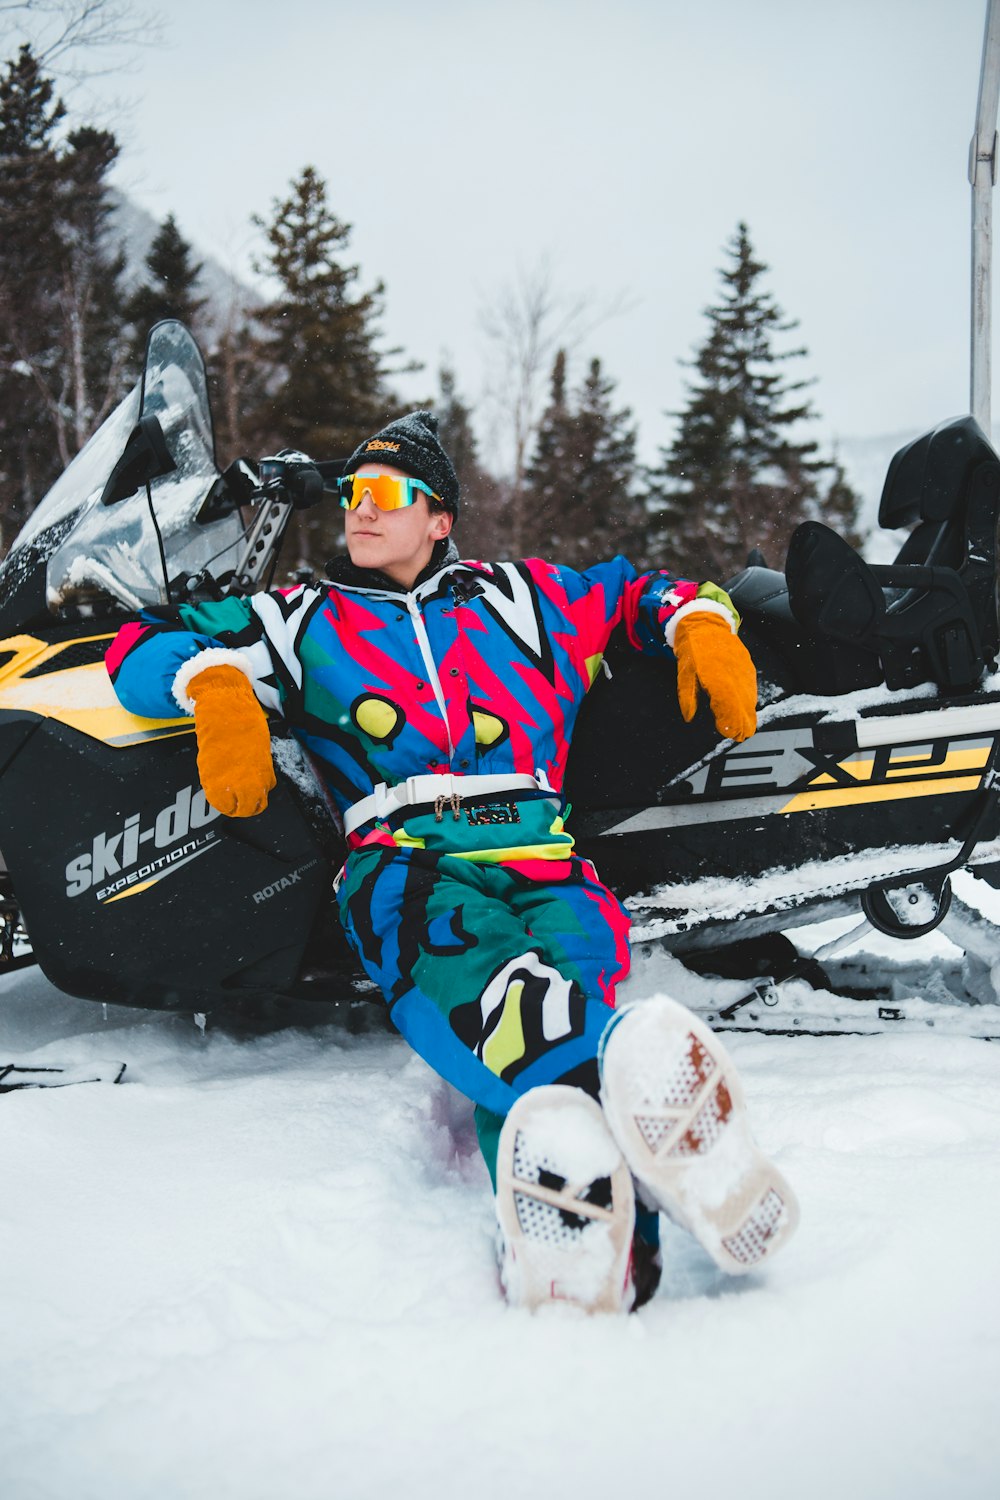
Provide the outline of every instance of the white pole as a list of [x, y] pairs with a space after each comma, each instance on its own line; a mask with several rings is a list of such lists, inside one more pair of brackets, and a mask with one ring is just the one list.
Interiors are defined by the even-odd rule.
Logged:
[[987, 0], [987, 6], [975, 130], [970, 149], [969, 177], [972, 188], [971, 358], [970, 373], [970, 403], [971, 413], [987, 437], [991, 439], [991, 281], [992, 259], [992, 192], [997, 176], [997, 112], [1000, 99], [1000, 7], [995, 0]]

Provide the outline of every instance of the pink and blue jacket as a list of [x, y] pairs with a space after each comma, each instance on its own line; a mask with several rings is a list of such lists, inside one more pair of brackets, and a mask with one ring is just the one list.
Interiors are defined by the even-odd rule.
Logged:
[[[717, 611], [739, 624], [723, 591], [661, 572], [640, 576], [626, 559], [619, 557], [579, 572], [535, 559], [508, 564], [448, 560], [406, 592], [382, 576], [337, 563], [333, 582], [206, 603], [148, 610], [121, 629], [106, 658], [119, 700], [134, 714], [161, 718], [192, 713], [186, 684], [205, 667], [227, 661], [246, 673], [262, 706], [281, 715], [308, 750], [341, 812], [371, 793], [378, 783], [394, 785], [412, 776], [451, 771], [454, 775], [531, 773], [556, 794], [560, 791], [577, 712], [598, 671], [611, 634], [619, 624], [636, 650], [669, 655], [676, 622], [693, 609]], [[353, 844], [388, 835], [362, 831]]]

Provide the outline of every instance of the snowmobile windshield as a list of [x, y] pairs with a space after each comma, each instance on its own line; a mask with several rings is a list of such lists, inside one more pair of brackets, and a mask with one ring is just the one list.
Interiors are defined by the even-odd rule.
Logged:
[[[238, 512], [213, 517], [208, 498], [219, 480], [204, 364], [194, 339], [181, 323], [170, 321], [158, 324], [150, 333], [143, 379], [104, 422], [37, 507], [13, 545], [5, 563], [0, 586], [7, 597], [33, 569], [44, 568], [46, 606], [52, 612], [108, 597], [130, 610], [170, 602], [169, 580], [197, 573], [209, 566], [217, 579], [234, 566], [243, 528]], [[107, 485], [141, 420], [156, 417], [173, 467], [122, 497], [104, 504]]]

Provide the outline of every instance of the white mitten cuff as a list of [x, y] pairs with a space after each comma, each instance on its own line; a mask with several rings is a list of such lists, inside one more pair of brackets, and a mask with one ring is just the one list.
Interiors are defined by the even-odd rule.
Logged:
[[188, 715], [194, 715], [195, 704], [188, 694], [188, 687], [192, 680], [203, 671], [211, 667], [232, 666], [241, 671], [253, 685], [254, 678], [253, 667], [247, 655], [239, 651], [218, 647], [211, 647], [200, 651], [186, 661], [177, 672], [172, 684], [172, 694], [179, 707]]
[[676, 611], [665, 626], [665, 638], [669, 647], [673, 649], [676, 630], [680, 621], [697, 612], [707, 612], [715, 614], [727, 621], [733, 633], [737, 633], [737, 623], [732, 612], [722, 604], [709, 598], [691, 600]]

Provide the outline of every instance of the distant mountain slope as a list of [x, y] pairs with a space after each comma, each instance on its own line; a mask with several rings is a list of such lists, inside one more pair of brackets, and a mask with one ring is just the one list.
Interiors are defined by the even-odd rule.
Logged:
[[[227, 324], [234, 307], [252, 307], [260, 304], [261, 297], [223, 267], [213, 258], [192, 244], [192, 258], [203, 266], [198, 284], [198, 293], [207, 299], [204, 330], [212, 335]], [[111, 233], [113, 238], [121, 241], [127, 257], [126, 276], [130, 283], [144, 279], [145, 261], [161, 222], [126, 195], [113, 189], [114, 211]]]

